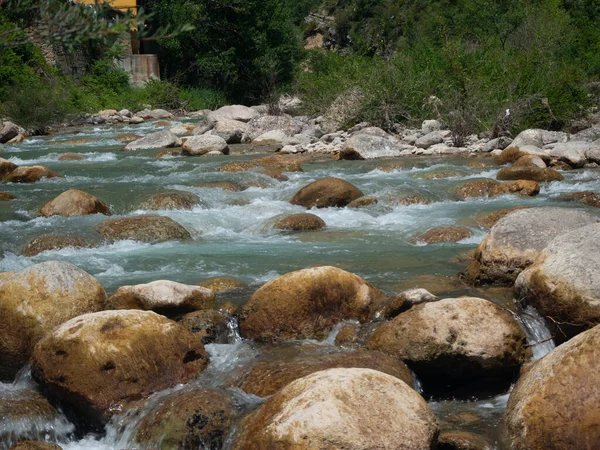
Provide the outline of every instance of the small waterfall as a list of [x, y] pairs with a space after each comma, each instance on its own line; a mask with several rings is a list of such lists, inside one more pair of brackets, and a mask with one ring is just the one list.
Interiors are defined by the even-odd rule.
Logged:
[[533, 353], [533, 361], [538, 360], [550, 352], [555, 348], [555, 344], [552, 338], [550, 331], [546, 325], [544, 318], [540, 315], [536, 309], [529, 305], [523, 310], [519, 316], [519, 320], [526, 333], [528, 341], [531, 346]]
[[228, 316], [226, 320], [228, 331], [228, 341], [233, 344], [241, 343], [243, 340], [239, 332], [239, 325], [238, 321], [236, 317]]

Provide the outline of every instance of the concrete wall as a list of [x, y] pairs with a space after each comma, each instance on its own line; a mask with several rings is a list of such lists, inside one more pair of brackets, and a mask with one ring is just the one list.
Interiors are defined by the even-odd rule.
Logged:
[[133, 54], [129, 55], [125, 55], [120, 62], [120, 66], [131, 76], [130, 81], [133, 86], [143, 86], [144, 83], [153, 79], [160, 80], [160, 75], [159, 64], [157, 55], [151, 54]]

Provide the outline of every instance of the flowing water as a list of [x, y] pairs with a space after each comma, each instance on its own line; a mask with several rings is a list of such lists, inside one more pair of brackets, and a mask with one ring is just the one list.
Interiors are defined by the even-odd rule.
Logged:
[[[560, 206], [583, 209], [581, 205], [560, 200], [561, 193], [600, 190], [600, 171], [589, 168], [564, 173], [565, 180], [542, 187], [540, 195], [532, 199], [513, 196], [457, 201], [452, 191], [467, 179], [494, 178], [498, 168], [490, 158], [438, 157], [369, 161], [334, 161], [325, 156], [303, 163], [303, 172], [287, 174], [290, 180], [279, 181], [255, 172], [221, 173], [217, 169], [225, 164], [267, 155], [237, 154], [221, 157], [180, 157], [152, 158], [158, 151], [122, 152], [123, 143], [113, 139], [123, 133], [145, 134], [157, 129], [150, 123], [137, 126], [109, 126], [65, 131], [49, 137], [32, 138], [19, 145], [5, 146], [1, 156], [19, 165], [44, 164], [65, 177], [31, 184], [5, 184], [0, 189], [18, 196], [16, 200], [0, 203], [0, 271], [15, 271], [46, 260], [70, 261], [96, 277], [111, 294], [118, 286], [166, 279], [191, 284], [216, 276], [233, 276], [248, 283], [251, 287], [225, 299], [242, 304], [256, 288], [279, 275], [313, 265], [332, 265], [356, 273], [390, 294], [411, 287], [425, 287], [441, 295], [473, 294], [509, 307], [517, 314], [538, 359], [554, 347], [543, 320], [534, 310], [517, 311], [511, 291], [494, 289], [471, 289], [458, 283], [456, 274], [465, 268], [464, 254], [475, 248], [486, 232], [475, 219], [478, 214], [516, 206]], [[106, 217], [98, 215], [72, 218], [37, 218], [39, 208], [70, 187], [84, 190], [109, 203], [114, 216], [145, 214], [136, 207], [153, 194], [173, 190], [187, 191], [198, 195], [203, 203], [190, 211], [158, 211], [185, 226], [193, 235], [193, 241], [146, 244], [131, 241], [103, 242], [93, 228]], [[275, 217], [304, 210], [287, 202], [297, 190], [313, 181], [328, 176], [341, 177], [359, 187], [367, 195], [380, 199], [377, 205], [362, 209], [323, 209], [312, 211], [328, 224], [324, 231], [293, 234], [273, 229]], [[75, 437], [74, 428], [63, 416], [55, 423], [3, 423], [0, 430], [55, 441], [68, 450], [126, 448], [136, 421], [128, 417], [124, 426], [117, 418], [102, 436]], [[500, 447], [498, 429], [508, 392], [490, 397], [431, 401], [432, 407], [440, 419], [485, 435]], [[230, 344], [209, 344], [211, 364], [196, 383], [221, 386], [227, 373], [262, 355], [264, 348], [238, 339], [235, 323], [231, 323]], [[37, 235], [67, 233], [87, 237], [96, 247], [47, 251], [33, 257], [20, 256], [21, 248]], [[434, 226], [466, 225], [474, 236], [458, 243], [426, 245], [418, 241], [418, 236]], [[0, 398], [35, 384], [25, 375], [13, 384], [0, 384]], [[197, 186], [199, 182], [230, 181], [249, 188], [239, 192]], [[429, 205], [399, 205], [392, 199], [406, 195], [421, 195], [430, 201]], [[253, 408], [261, 400], [236, 392], [241, 408]], [[60, 154], [76, 152], [88, 158], [81, 161], [58, 161]], [[334, 346], [332, 337], [318, 345], [326, 349]], [[451, 177], [438, 179], [428, 179], [440, 171]], [[87, 139], [87, 143], [64, 143], [74, 139]], [[158, 393], [151, 402], [161, 402]], [[484, 164], [468, 165], [475, 160]]]

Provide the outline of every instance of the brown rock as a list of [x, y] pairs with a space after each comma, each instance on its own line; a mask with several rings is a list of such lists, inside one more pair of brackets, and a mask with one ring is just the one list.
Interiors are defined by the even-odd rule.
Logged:
[[181, 156], [183, 152], [179, 149], [168, 149], [160, 152], [153, 156], [153, 159], [159, 159], [168, 156]]
[[600, 207], [600, 195], [594, 192], [586, 191], [588, 192], [580, 192], [568, 194], [564, 194], [560, 197], [563, 199], [577, 201], [591, 207]]
[[58, 161], [76, 161], [88, 159], [85, 156], [73, 153], [66, 153], [60, 156], [59, 155]]
[[308, 159], [304, 157], [300, 157], [292, 155], [275, 155], [273, 156], [261, 158], [255, 161], [258, 164], [266, 168], [277, 169], [281, 170], [285, 172], [303, 172], [301, 164], [307, 161]]
[[50, 261], [34, 265], [3, 279], [0, 285], [0, 354], [0, 380], [11, 380], [20, 368], [27, 362], [35, 344], [47, 333], [55, 327], [72, 318], [89, 312], [100, 311], [107, 307], [105, 291], [95, 278], [71, 264], [63, 262]]
[[373, 197], [368, 197], [364, 196], [354, 200], [347, 205], [348, 208], [362, 208], [374, 204], [379, 203], [377, 199]]
[[394, 206], [402, 205], [407, 206], [418, 204], [429, 204], [432, 202], [423, 196], [418, 194], [412, 195], [398, 195], [400, 196], [392, 195], [388, 196], [388, 203]]
[[431, 172], [425, 173], [419, 178], [426, 180], [432, 180], [449, 178], [462, 176], [463, 175], [459, 172], [455, 171], [442, 171], [438, 172]]
[[458, 277], [452, 277], [436, 275], [420, 275], [400, 282], [394, 287], [398, 290], [404, 290], [417, 288], [421, 288], [425, 289], [431, 293], [436, 295], [449, 293], [463, 290], [467, 287]]
[[90, 143], [96, 142], [100, 139], [96, 138], [81, 138], [79, 139], [73, 139], [62, 141], [58, 141], [50, 142], [48, 145], [54, 146], [59, 145], [71, 145], [69, 146], [84, 145]]
[[173, 240], [184, 240], [192, 238], [187, 230], [172, 219], [162, 216], [147, 215], [143, 216], [126, 217], [119, 219], [112, 219], [104, 221], [98, 224], [96, 228], [99, 233], [107, 239], [122, 240], [134, 240], [152, 243], [163, 242]]
[[330, 177], [318, 180], [306, 186], [296, 193], [290, 201], [291, 204], [297, 205], [309, 208], [345, 207], [354, 200], [363, 196], [363, 193], [357, 188], [351, 184], [338, 178]]
[[495, 304], [481, 298], [462, 297], [455, 299], [448, 299], [417, 305], [388, 322], [378, 327], [367, 345], [370, 349], [382, 351], [405, 361], [421, 376], [438, 376], [443, 375], [448, 378], [479, 377], [487, 375], [509, 375], [531, 357], [531, 351], [527, 346], [526, 335], [510, 314]]
[[154, 123], [154, 127], [171, 127], [172, 125], [173, 124], [169, 121], [159, 121]]
[[500, 170], [497, 175], [497, 180], [529, 180], [539, 182], [544, 182], [559, 181], [564, 179], [562, 175], [554, 169], [548, 168], [542, 168], [534, 166], [516, 166], [506, 167]]
[[537, 361], [520, 377], [511, 393], [504, 417], [508, 448], [513, 449], [548, 450], [596, 449], [600, 444], [600, 418], [597, 407], [600, 373], [597, 369], [597, 362], [600, 357], [600, 328], [598, 326], [577, 336], [558, 347], [543, 358]]
[[326, 223], [319, 217], [313, 214], [307, 213], [300, 213], [287, 216], [277, 221], [274, 226], [278, 229], [289, 231], [314, 231], [323, 229], [326, 227]]
[[195, 376], [207, 366], [208, 358], [200, 341], [180, 325], [164, 317], [148, 311], [122, 310], [118, 311], [106, 311], [81, 315], [64, 323], [45, 336], [36, 346], [31, 360], [33, 376], [50, 398], [68, 405], [77, 411], [78, 417], [84, 417], [95, 425], [104, 424], [113, 414], [118, 413], [126, 403], [145, 398], [153, 392], [160, 391], [186, 381]]
[[437, 443], [436, 450], [494, 450], [495, 447], [480, 436], [469, 432], [458, 430], [447, 430], [440, 433]]
[[211, 290], [215, 293], [228, 291], [236, 289], [247, 288], [248, 284], [234, 278], [228, 277], [219, 277], [206, 280], [198, 284], [198, 286], [201, 286]]
[[276, 448], [300, 450], [325, 449], [373, 449], [424, 450], [432, 448], [438, 432], [435, 416], [425, 401], [404, 382], [392, 376], [371, 369], [349, 368], [339, 368], [317, 372], [292, 382], [272, 397], [257, 410], [245, 418], [240, 427], [240, 432], [233, 446], [233, 450], [250, 449], [272, 449]]
[[189, 313], [183, 316], [179, 322], [183, 326], [198, 337], [204, 344], [215, 343], [221, 343], [223, 344], [228, 342], [228, 332], [229, 332], [226, 315], [223, 312], [214, 310], [202, 310]]
[[0, 201], [9, 201], [17, 198], [17, 197], [9, 193], [1, 192], [0, 193]]
[[262, 397], [270, 396], [279, 391], [293, 381], [319, 371], [336, 368], [360, 368], [376, 370], [395, 377], [403, 381], [411, 387], [414, 381], [411, 371], [399, 360], [379, 352], [362, 350], [355, 352], [344, 352], [310, 355], [301, 354], [291, 358], [276, 353], [271, 359], [256, 361], [246, 368], [229, 384], [243, 390], [244, 392]]
[[509, 194], [515, 194], [523, 196], [535, 196], [539, 194], [540, 187], [538, 183], [534, 181], [526, 180], [518, 180], [499, 184], [492, 188], [489, 194], [490, 197]]
[[264, 168], [266, 169], [259, 170], [258, 174], [259, 173], [277, 180], [280, 181], [288, 181], [289, 177], [284, 174], [283, 173], [281, 169], [268, 168]]
[[122, 134], [114, 138], [116, 140], [122, 142], [127, 142], [136, 140], [142, 138], [142, 136], [135, 134]]
[[40, 215], [46, 217], [57, 215], [69, 217], [93, 214], [98, 214], [111, 215], [110, 210], [107, 204], [92, 195], [80, 190], [71, 189], [64, 192], [41, 208]]
[[238, 192], [244, 190], [242, 186], [229, 182], [202, 182], [197, 184], [196, 183], [196, 187], [203, 188], [217, 188], [225, 190], [234, 192]]
[[423, 242], [430, 244], [452, 242], [457, 242], [471, 237], [473, 234], [468, 228], [455, 226], [448, 227], [439, 227], [433, 228], [428, 231], [417, 238], [417, 242]]
[[20, 442], [9, 448], [9, 450], [62, 450], [62, 447], [56, 444], [52, 443], [36, 441], [20, 441]]
[[525, 156], [527, 153], [522, 152], [518, 147], [510, 146], [503, 150], [501, 154], [496, 157], [495, 159], [498, 164], [503, 165], [509, 163], [514, 163], [523, 156]]
[[197, 205], [201, 203], [200, 198], [196, 195], [189, 192], [178, 191], [176, 192], [160, 193], [153, 196], [139, 205], [136, 209], [143, 210], [176, 210], [178, 209], [191, 210]]
[[239, 172], [246, 171], [259, 167], [255, 162], [237, 162], [235, 163], [231, 163], [221, 167], [218, 171], [224, 172], [235, 173]]
[[542, 158], [536, 155], [527, 154], [521, 157], [513, 163], [513, 167], [537, 167], [543, 169], [547, 167], [546, 164]]
[[465, 183], [457, 190], [457, 194], [458, 198], [464, 200], [470, 198], [484, 197], [490, 194], [491, 190], [495, 187], [501, 183], [494, 180], [488, 179], [483, 179], [481, 180], [475, 180], [469, 181]]
[[45, 251], [62, 249], [67, 247], [82, 248], [91, 247], [91, 245], [85, 238], [77, 236], [46, 235], [44, 236], [40, 236], [33, 239], [21, 249], [21, 254], [28, 257], [34, 256]]
[[239, 316], [241, 333], [244, 337], [265, 341], [277, 341], [293, 339], [324, 338], [335, 324], [344, 320], [355, 319], [363, 322], [372, 318], [376, 312], [382, 308], [385, 295], [380, 291], [356, 275], [333, 267], [323, 266], [292, 272], [274, 279], [256, 291], [242, 310]]
[[4, 177], [3, 181], [15, 183], [31, 183], [36, 182], [44, 178], [49, 178], [62, 177], [59, 174], [43, 166], [21, 166], [16, 168]]
[[358, 341], [359, 337], [360, 325], [353, 323], [348, 323], [341, 328], [336, 336], [335, 341], [335, 346], [346, 347], [353, 347]]
[[476, 220], [479, 225], [484, 228], [491, 228], [502, 218], [513, 211], [522, 209], [526, 209], [529, 207], [521, 206], [516, 207], [503, 209], [489, 213], [483, 213], [476, 216]]

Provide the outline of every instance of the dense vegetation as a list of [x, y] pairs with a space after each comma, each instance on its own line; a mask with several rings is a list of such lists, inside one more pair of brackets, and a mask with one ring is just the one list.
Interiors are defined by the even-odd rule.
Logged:
[[[166, 107], [197, 109], [232, 102], [254, 103], [271, 100], [282, 92], [296, 92], [305, 100], [306, 113], [322, 113], [337, 96], [354, 87], [364, 92], [362, 107], [357, 109], [355, 120], [368, 120], [387, 128], [398, 122], [415, 122], [438, 115], [453, 127], [469, 132], [491, 129], [506, 109], [511, 109], [511, 122], [506, 125], [515, 129], [526, 127], [568, 128], [571, 119], [585, 113], [599, 97], [593, 88], [600, 79], [600, 4], [595, 0], [440, 0], [425, 2], [414, 0], [150, 0], [149, 7], [155, 14], [154, 27], [190, 25], [194, 28], [158, 41], [163, 78], [169, 82], [154, 83], [142, 90], [131, 90], [124, 75], [111, 63], [117, 49], [105, 43], [90, 61], [88, 74], [76, 82], [46, 66], [38, 52], [30, 46], [0, 50], [0, 102], [9, 105], [9, 114], [26, 116], [27, 105], [18, 101], [20, 93], [45, 101], [41, 92], [52, 92], [48, 101], [61, 103], [50, 115], [73, 111], [90, 111], [110, 107], [135, 107], [143, 103]], [[330, 51], [302, 49], [304, 36], [322, 34]], [[304, 18], [312, 10], [326, 19], [307, 24]], [[0, 31], [10, 19], [0, 10]], [[30, 117], [30, 124], [46, 118]]]

